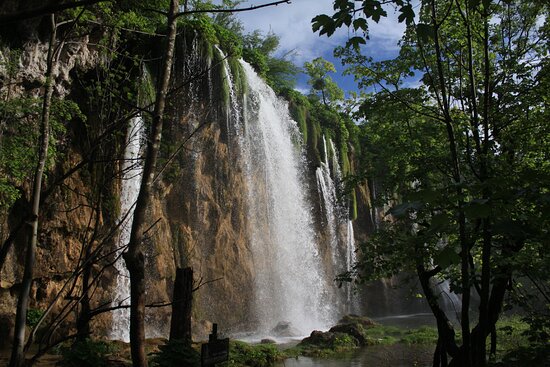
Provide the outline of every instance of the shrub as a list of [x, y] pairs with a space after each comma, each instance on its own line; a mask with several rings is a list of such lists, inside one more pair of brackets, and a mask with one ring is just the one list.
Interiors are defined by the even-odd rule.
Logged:
[[44, 314], [44, 311], [39, 309], [29, 308], [27, 311], [26, 319], [26, 323], [29, 327], [34, 328], [38, 323], [40, 319]]
[[107, 367], [108, 363], [107, 356], [115, 350], [114, 346], [105, 341], [97, 341], [89, 339], [85, 339], [84, 341], [77, 341], [72, 346], [61, 348], [62, 359], [59, 363], [59, 366], [64, 367]]
[[187, 366], [189, 367], [200, 366], [200, 354], [187, 342], [180, 340], [173, 340], [159, 347], [159, 352], [153, 353], [153, 357], [151, 359], [151, 365], [155, 367], [174, 367]]
[[281, 354], [275, 345], [270, 344], [250, 345], [243, 342], [236, 341], [231, 343], [230, 350], [229, 361], [222, 365], [228, 367], [239, 367], [243, 366], [258, 367], [264, 367], [271, 366], [275, 362], [281, 358]]

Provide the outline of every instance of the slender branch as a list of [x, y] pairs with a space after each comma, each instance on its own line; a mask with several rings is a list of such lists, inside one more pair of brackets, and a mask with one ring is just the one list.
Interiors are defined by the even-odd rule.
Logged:
[[219, 278], [214, 279], [204, 282], [199, 282], [199, 283], [192, 291], [194, 292], [201, 288], [201, 287], [211, 283], [213, 283], [223, 279], [223, 277], [221, 277]]
[[[193, 10], [180, 12], [176, 14], [176, 18], [183, 16], [191, 15], [195, 14], [214, 13], [230, 13], [243, 12], [250, 11], [272, 6], [276, 6], [282, 4], [291, 4], [291, 0], [281, 0], [279, 1], [271, 2], [266, 4], [251, 6], [246, 8], [232, 9], [207, 9]], [[143, 10], [149, 11], [160, 14], [166, 16], [168, 15], [168, 12], [162, 11], [157, 10], [159, 9], [147, 8], [143, 8]]]

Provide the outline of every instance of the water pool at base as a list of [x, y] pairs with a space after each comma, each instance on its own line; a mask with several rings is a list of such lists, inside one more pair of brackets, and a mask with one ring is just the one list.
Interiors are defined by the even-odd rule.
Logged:
[[334, 358], [327, 359], [304, 357], [300, 357], [296, 359], [288, 359], [276, 365], [276, 367], [387, 367], [427, 367], [432, 365], [433, 350], [433, 346], [425, 346], [397, 344], [389, 346], [371, 346], [365, 347], [351, 353], [347, 353]]

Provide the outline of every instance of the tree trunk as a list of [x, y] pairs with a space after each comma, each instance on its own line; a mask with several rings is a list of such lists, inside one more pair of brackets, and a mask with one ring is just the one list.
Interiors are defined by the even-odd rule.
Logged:
[[[492, 329], [489, 320], [489, 303], [491, 280], [491, 262], [492, 240], [493, 237], [490, 218], [484, 218], [482, 221], [483, 242], [482, 247], [482, 262], [481, 283], [480, 306], [479, 319], [480, 337], [476, 346], [478, 358], [477, 361], [477, 367], [485, 367], [487, 363], [486, 352], [486, 337]], [[483, 38], [484, 46], [484, 92], [483, 115], [483, 127], [484, 135], [482, 155], [480, 158], [481, 165], [480, 176], [481, 183], [485, 183], [489, 178], [489, 166], [488, 155], [490, 142], [489, 136], [490, 132], [489, 125], [490, 89], [490, 68], [488, 20], [487, 10], [485, 8], [483, 12], [484, 24], [484, 34]], [[483, 189], [483, 199], [489, 201], [492, 195], [491, 190], [488, 186]]]
[[[81, 308], [78, 315], [76, 323], [77, 333], [77, 341], [83, 341], [89, 337], [91, 332], [90, 327], [90, 314], [91, 310], [90, 299], [90, 281], [92, 273], [93, 260], [91, 262], [92, 244], [88, 243], [85, 250], [84, 265], [82, 280], [82, 294], [80, 302]], [[96, 229], [98, 224], [96, 220]], [[99, 219], [99, 212], [97, 216]]]
[[461, 272], [462, 294], [461, 324], [464, 353], [466, 360], [465, 366], [471, 366], [472, 362], [470, 347], [471, 341], [469, 319], [470, 295], [470, 278], [469, 261], [470, 249], [466, 234], [466, 220], [464, 210], [464, 202], [462, 189], [460, 185], [461, 179], [461, 168], [458, 151], [456, 137], [454, 133], [453, 120], [451, 115], [450, 106], [447, 94], [444, 72], [442, 62], [440, 41], [438, 32], [440, 25], [437, 20], [436, 1], [431, 0], [431, 9], [432, 23], [434, 27], [434, 43], [439, 87], [441, 95], [439, 103], [443, 113], [447, 132], [453, 171], [453, 182], [456, 186], [457, 203], [458, 211], [459, 239], [461, 250]]
[[162, 133], [163, 117], [170, 78], [177, 27], [177, 14], [179, 6], [179, 0], [171, 0], [168, 18], [168, 30], [166, 46], [158, 91], [156, 98], [150, 137], [148, 141], [141, 184], [135, 208], [128, 250], [124, 257], [129, 272], [131, 285], [130, 332], [131, 354], [134, 367], [147, 367], [147, 360], [145, 350], [145, 330], [144, 326], [145, 306], [145, 257], [143, 249], [144, 232], [146, 227], [146, 211], [149, 205], [155, 173], [158, 154], [160, 147]]
[[21, 288], [18, 300], [12, 350], [9, 367], [18, 367], [22, 365], [24, 361], [25, 327], [29, 300], [35, 262], [35, 256], [38, 237], [38, 232], [40, 201], [43, 175], [45, 168], [47, 157], [49, 141], [49, 120], [51, 101], [53, 90], [53, 70], [55, 66], [54, 59], [54, 47], [56, 36], [56, 31], [55, 16], [52, 14], [50, 18], [51, 24], [51, 28], [47, 60], [46, 83], [42, 109], [41, 124], [41, 132], [38, 161], [34, 176], [32, 198], [32, 212], [30, 222], [30, 235], [26, 250], [25, 262], [25, 266]]
[[191, 267], [185, 268], [177, 268], [176, 273], [173, 295], [172, 306], [172, 313], [170, 331], [170, 340], [182, 340], [191, 343], [192, 338], [191, 329], [192, 300], [193, 284], [193, 271]]
[[438, 332], [438, 344], [434, 354], [434, 362], [433, 366], [447, 366], [447, 353], [453, 357], [456, 356], [459, 349], [455, 341], [455, 333], [451, 323], [444, 312], [439, 306], [436, 294], [434, 293], [430, 283], [430, 279], [435, 273], [434, 271], [430, 272], [425, 269], [424, 265], [418, 263], [416, 268], [421, 287], [431, 310], [436, 319]]

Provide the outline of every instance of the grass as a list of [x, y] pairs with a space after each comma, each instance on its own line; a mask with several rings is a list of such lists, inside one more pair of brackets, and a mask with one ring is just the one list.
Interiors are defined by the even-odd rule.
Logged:
[[253, 345], [238, 341], [230, 341], [230, 347], [229, 360], [219, 365], [226, 367], [242, 367], [246, 366], [255, 367], [265, 367], [272, 366], [274, 362], [285, 359], [287, 357], [273, 344], [261, 344]]

